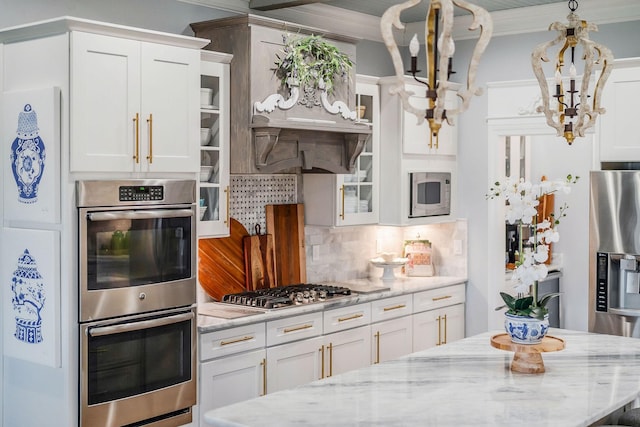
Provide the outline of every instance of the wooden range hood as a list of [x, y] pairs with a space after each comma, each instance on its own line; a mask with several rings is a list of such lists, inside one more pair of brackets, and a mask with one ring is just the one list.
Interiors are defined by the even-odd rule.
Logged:
[[[277, 95], [287, 98], [291, 95], [282, 89], [274, 72], [276, 57], [282, 50], [286, 36], [299, 34], [303, 35], [312, 34], [321, 35], [349, 56], [355, 64], [355, 49], [356, 39], [328, 33], [326, 31], [253, 15], [238, 16], [190, 24], [196, 36], [212, 40], [205, 49], [233, 54], [230, 71], [231, 120], [230, 135], [231, 173], [240, 174], [290, 172], [324, 172], [344, 174], [353, 172], [356, 160], [371, 137], [370, 126], [328, 111], [319, 100], [321, 94], [303, 93], [299, 101], [290, 109], [271, 108], [267, 111], [256, 107]], [[350, 77], [343, 82], [334, 82], [334, 91], [330, 102], [342, 101], [350, 112], [355, 109], [355, 70], [351, 69]]]

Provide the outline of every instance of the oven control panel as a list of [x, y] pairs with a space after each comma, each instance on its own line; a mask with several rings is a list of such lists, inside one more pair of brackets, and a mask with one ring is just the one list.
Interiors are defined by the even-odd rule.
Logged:
[[160, 185], [154, 185], [150, 186], [119, 186], [119, 201], [129, 202], [130, 201], [162, 201], [164, 198], [164, 186]]

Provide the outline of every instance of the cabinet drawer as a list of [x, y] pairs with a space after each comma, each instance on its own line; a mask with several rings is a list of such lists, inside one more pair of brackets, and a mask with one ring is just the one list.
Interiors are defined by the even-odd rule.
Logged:
[[200, 334], [199, 340], [200, 360], [202, 361], [232, 354], [265, 347], [266, 338], [265, 335], [265, 323], [254, 324], [243, 326], [207, 333]]
[[394, 297], [371, 302], [371, 310], [372, 322], [377, 322], [412, 314], [413, 310], [413, 302], [411, 294]]
[[267, 346], [277, 345], [297, 340], [318, 336], [322, 334], [322, 312], [301, 315], [267, 322]]
[[413, 312], [415, 313], [465, 302], [465, 283], [454, 285], [416, 293], [413, 296]]
[[361, 326], [368, 325], [371, 321], [371, 307], [369, 303], [366, 303], [329, 310], [324, 312], [324, 333], [326, 334]]

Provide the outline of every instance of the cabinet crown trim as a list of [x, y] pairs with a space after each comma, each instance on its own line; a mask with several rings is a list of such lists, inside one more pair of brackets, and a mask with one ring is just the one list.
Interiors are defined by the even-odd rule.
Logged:
[[209, 44], [211, 40], [188, 36], [132, 27], [116, 24], [101, 22], [69, 16], [64, 16], [46, 20], [0, 29], [0, 43], [9, 43], [51, 36], [72, 31], [79, 31], [119, 37], [189, 48], [199, 49]]

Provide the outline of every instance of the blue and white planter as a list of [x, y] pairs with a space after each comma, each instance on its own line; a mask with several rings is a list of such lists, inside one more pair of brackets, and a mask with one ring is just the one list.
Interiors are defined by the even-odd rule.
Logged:
[[509, 335], [512, 342], [520, 344], [536, 344], [540, 343], [547, 333], [549, 328], [548, 314], [543, 320], [526, 316], [521, 316], [505, 313], [505, 330]]

